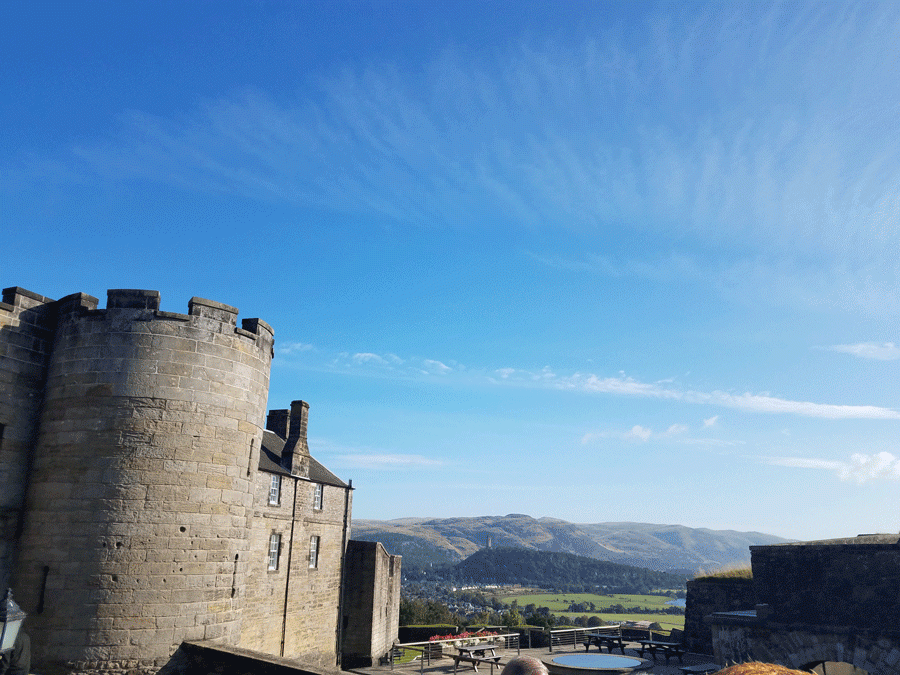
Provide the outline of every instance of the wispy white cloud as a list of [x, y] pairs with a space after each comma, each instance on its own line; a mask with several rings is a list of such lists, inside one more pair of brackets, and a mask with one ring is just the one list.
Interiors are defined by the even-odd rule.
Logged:
[[688, 425], [678, 424], [672, 424], [665, 431], [659, 432], [654, 432], [652, 428], [639, 425], [635, 425], [630, 429], [626, 431], [612, 431], [590, 432], [583, 435], [580, 442], [585, 445], [600, 439], [612, 438], [621, 440], [646, 442], [652, 439], [670, 439], [675, 437], [679, 437], [686, 433], [689, 429]]
[[737, 395], [718, 391], [707, 393], [689, 391], [683, 393], [683, 400], [700, 403], [704, 403], [755, 412], [779, 414], [791, 414], [808, 417], [831, 419], [900, 419], [900, 413], [893, 409], [875, 406], [828, 404], [803, 401], [797, 401], [769, 396], [746, 393]]
[[848, 461], [842, 461], [813, 458], [783, 457], [770, 458], [766, 460], [768, 464], [796, 468], [827, 470], [836, 474], [843, 480], [850, 480], [860, 484], [878, 479], [895, 480], [900, 480], [900, 459], [887, 451], [874, 454], [854, 453]]
[[893, 342], [877, 343], [866, 342], [862, 343], [842, 345], [835, 345], [824, 348], [828, 350], [852, 355], [861, 358], [877, 360], [895, 360], [900, 359], [900, 346], [895, 345]]
[[653, 434], [651, 429], [637, 425], [636, 425], [622, 436], [627, 439], [635, 439], [643, 441], [647, 441]]
[[452, 368], [439, 361], [431, 359], [424, 359], [422, 362], [423, 368], [422, 372], [426, 374], [446, 374], [452, 371]]
[[[537, 370], [506, 368], [483, 370], [468, 368], [455, 361], [449, 361], [453, 367], [438, 359], [415, 357], [402, 358], [394, 354], [358, 353], [340, 353], [331, 358], [330, 367], [363, 375], [412, 378], [439, 375], [452, 381], [464, 381], [473, 386], [484, 384], [513, 387], [540, 388], [596, 394], [665, 400], [720, 407], [765, 414], [782, 414], [824, 419], [871, 419], [900, 420], [900, 411], [880, 406], [833, 404], [782, 398], [766, 393], [735, 393], [717, 390], [706, 392], [680, 387], [671, 379], [663, 379], [653, 382], [643, 382], [622, 372], [614, 376], [608, 376], [579, 372], [567, 375], [557, 373], [549, 365]], [[704, 428], [714, 426], [719, 419], [718, 415], [703, 420]], [[302, 355], [306, 350], [297, 350], [292, 356]]]
[[312, 350], [314, 347], [310, 344], [298, 342], [286, 342], [284, 343], [276, 343], [276, 347], [275, 349], [276, 353], [283, 355], [291, 355]]
[[416, 69], [369, 63], [362, 69], [320, 74], [295, 84], [305, 97], [290, 105], [263, 91], [250, 91], [210, 101], [181, 115], [164, 118], [137, 111], [124, 115], [118, 135], [74, 147], [67, 173], [168, 182], [190, 189], [216, 191], [379, 216], [415, 226], [515, 220], [523, 226], [562, 227], [602, 232], [618, 230], [670, 240], [699, 242], [731, 259], [717, 266], [675, 253], [667, 260], [598, 257], [579, 263], [604, 269], [607, 274], [659, 275], [661, 271], [697, 278], [717, 278], [722, 289], [739, 289], [767, 301], [844, 304], [870, 312], [895, 313], [900, 272], [893, 252], [900, 246], [900, 170], [894, 150], [900, 138], [896, 101], [892, 97], [900, 56], [887, 38], [900, 30], [900, 8], [894, 2], [852, 6], [783, 6], [690, 12], [690, 25], [670, 14], [651, 14], [641, 43], [628, 43], [613, 33], [575, 43], [524, 43], [505, 51], [446, 50], [443, 56]]
[[881, 478], [895, 480], [900, 480], [900, 459], [889, 452], [881, 452], [873, 455], [858, 453], [852, 455], [848, 467], [840, 476], [845, 479], [852, 479], [859, 483]]
[[842, 405], [790, 400], [763, 394], [753, 394], [748, 392], [737, 394], [722, 391], [704, 392], [662, 386], [657, 383], [645, 383], [624, 375], [616, 377], [602, 377], [592, 374], [577, 373], [568, 377], [554, 378], [552, 384], [556, 388], [592, 392], [665, 399], [718, 406], [762, 413], [787, 414], [830, 419], [900, 419], [900, 412], [887, 408], [875, 406]]
[[[335, 370], [363, 375], [406, 378], [423, 376], [446, 375], [453, 373], [465, 373], [465, 366], [455, 361], [450, 361], [451, 366], [439, 360], [412, 356], [404, 359], [393, 353], [355, 352], [339, 352], [326, 357], [323, 362], [319, 360], [314, 362], [306, 352], [312, 351], [311, 347], [294, 347], [280, 352], [287, 358], [289, 366], [303, 368]], [[274, 364], [276, 368], [286, 364], [283, 360]]]
[[347, 454], [338, 454], [333, 456], [340, 464], [347, 468], [356, 468], [374, 470], [394, 470], [406, 468], [412, 469], [426, 467], [437, 467], [446, 464], [439, 460], [418, 455], [374, 453], [349, 453]]
[[387, 364], [387, 360], [381, 356], [373, 353], [355, 353], [351, 358], [354, 363], [372, 363], [381, 365], [383, 364]]

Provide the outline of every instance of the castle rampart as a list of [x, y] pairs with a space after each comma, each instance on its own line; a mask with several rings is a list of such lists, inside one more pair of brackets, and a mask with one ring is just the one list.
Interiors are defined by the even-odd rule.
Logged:
[[852, 538], [751, 547], [753, 582], [757, 604], [752, 610], [715, 612], [707, 619], [712, 628], [712, 640], [717, 662], [756, 660], [781, 664], [808, 672], [823, 661], [850, 664], [871, 674], [886, 675], [900, 673], [900, 605], [897, 601], [900, 584], [900, 537], [895, 535], [862, 535]]
[[[118, 670], [157, 670], [183, 640], [216, 639], [239, 644], [253, 494], [252, 475], [261, 445], [273, 343], [272, 328], [255, 318], [236, 326], [237, 308], [199, 298], [190, 300], [188, 315], [160, 311], [158, 291], [109, 290], [106, 310], [97, 309], [98, 299], [80, 293], [53, 302], [20, 289], [7, 289], [0, 312], [6, 343], [33, 341], [3, 356], [0, 375], [19, 378], [0, 407], [0, 423], [4, 423], [3, 472], [20, 475], [30, 460], [30, 483], [13, 581], [19, 603], [27, 612], [37, 662], [71, 671]], [[37, 430], [22, 422], [39, 418]]]

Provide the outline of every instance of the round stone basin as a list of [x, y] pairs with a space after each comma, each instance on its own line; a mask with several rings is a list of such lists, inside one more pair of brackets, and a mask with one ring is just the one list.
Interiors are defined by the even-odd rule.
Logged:
[[550, 675], [590, 675], [594, 673], [624, 674], [637, 670], [649, 668], [652, 664], [651, 660], [628, 656], [622, 656], [604, 653], [582, 653], [562, 655], [543, 661], [548, 668]]

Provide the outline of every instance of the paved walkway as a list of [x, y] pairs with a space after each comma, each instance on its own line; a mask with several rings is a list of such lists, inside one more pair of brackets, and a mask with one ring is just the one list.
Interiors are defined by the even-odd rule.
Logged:
[[[423, 664], [418, 660], [402, 665], [395, 665], [393, 672], [397, 675], [414, 675], [421, 673], [428, 675], [453, 675], [454, 663], [452, 658], [445, 657], [437, 659], [432, 659], [430, 664]], [[684, 657], [684, 664], [680, 663], [676, 657], [671, 658], [668, 667], [660, 656], [651, 668], [638, 672], [656, 675], [683, 675], [678, 666], [709, 663], [713, 661], [712, 656], [688, 653]], [[503, 665], [517, 654], [516, 650], [498, 650], [498, 654], [501, 658], [501, 665], [492, 669], [486, 665], [479, 665], [478, 674], [474, 673], [470, 664], [460, 664], [458, 675], [499, 675]], [[533, 649], [521, 649], [520, 654], [535, 657], [544, 660], [560, 654], [585, 653], [584, 647], [579, 645], [577, 649], [571, 646], [559, 648], [555, 647], [552, 655], [547, 648]], [[355, 668], [348, 671], [363, 675], [389, 675], [392, 667], [388, 664], [364, 668]], [[626, 643], [625, 655], [639, 657], [639, 643]], [[598, 653], [594, 648], [591, 653]], [[620, 653], [617, 649], [616, 654]]]

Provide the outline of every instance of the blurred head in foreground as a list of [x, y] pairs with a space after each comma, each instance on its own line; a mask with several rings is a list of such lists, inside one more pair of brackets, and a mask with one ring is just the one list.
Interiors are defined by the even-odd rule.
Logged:
[[718, 672], [716, 675], [809, 675], [808, 672], [790, 669], [780, 665], [770, 664], [758, 662], [749, 662], [728, 667]]
[[547, 675], [548, 671], [544, 663], [536, 658], [528, 656], [517, 656], [510, 660], [502, 670], [501, 675]]

